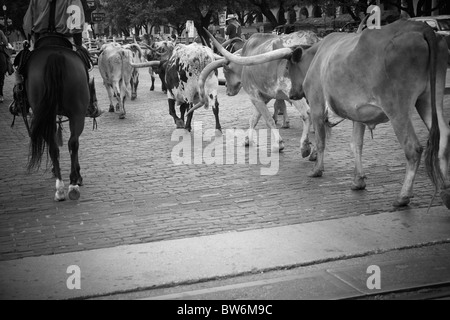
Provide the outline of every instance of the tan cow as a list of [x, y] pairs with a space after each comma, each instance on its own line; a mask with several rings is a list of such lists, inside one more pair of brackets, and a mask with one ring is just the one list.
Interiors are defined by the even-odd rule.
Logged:
[[[200, 81], [216, 68], [223, 67], [227, 85], [227, 95], [233, 96], [239, 93], [242, 87], [249, 96], [254, 106], [254, 111], [250, 121], [250, 127], [246, 144], [253, 144], [253, 139], [252, 135], [261, 115], [270, 129], [277, 129], [275, 121], [279, 109], [284, 110], [284, 127], [289, 127], [288, 122], [285, 101], [292, 103], [300, 112], [303, 122], [303, 132], [301, 140], [301, 152], [303, 157], [309, 156], [311, 152], [309, 137], [310, 122], [309, 113], [309, 108], [304, 101], [291, 101], [289, 95], [291, 88], [291, 81], [286, 75], [286, 61], [280, 60], [267, 62], [262, 65], [251, 65], [243, 66], [234, 62], [226, 57], [230, 56], [235, 57], [239, 56], [250, 59], [254, 55], [270, 52], [279, 48], [287, 48], [300, 45], [310, 46], [320, 40], [314, 32], [308, 30], [304, 30], [281, 36], [273, 34], [253, 34], [240, 50], [236, 51], [234, 55], [223, 49], [222, 53], [226, 58], [218, 60], [206, 68], [202, 74]], [[284, 143], [277, 130], [272, 130], [275, 140], [274, 149], [284, 150]], [[270, 114], [267, 105], [272, 99], [276, 100], [274, 107], [275, 111], [273, 118]], [[220, 45], [214, 37], [210, 36], [215, 45]]]
[[110, 102], [109, 112], [115, 112], [114, 101], [114, 96], [117, 100], [116, 111], [118, 111], [120, 115], [120, 119], [124, 119], [126, 114], [125, 107], [125, 103], [126, 97], [130, 95], [130, 83], [133, 70], [131, 63], [132, 55], [131, 51], [123, 48], [120, 44], [114, 43], [109, 43], [102, 46], [98, 62], [99, 70], [106, 88]]
[[[450, 208], [450, 186], [448, 175], [450, 129], [443, 114], [443, 102], [448, 54], [448, 48], [443, 38], [437, 37], [432, 29], [423, 23], [401, 20], [377, 30], [366, 29], [359, 34], [336, 33], [328, 35], [324, 40], [306, 50], [300, 47], [279, 49], [263, 55], [244, 57], [227, 56], [230, 60], [243, 65], [253, 65], [279, 59], [286, 59], [287, 76], [292, 82], [291, 99], [300, 99], [305, 96], [310, 104], [312, 120], [316, 131], [316, 146], [318, 150], [318, 160], [310, 176], [319, 178], [323, 174], [326, 133], [329, 121], [328, 113], [332, 112], [343, 118], [353, 120], [353, 149], [355, 156], [355, 175], [352, 189], [357, 190], [365, 189], [366, 185], [361, 159], [365, 127], [374, 130], [376, 125], [390, 121], [400, 144], [404, 150], [407, 162], [405, 179], [400, 193], [395, 201], [393, 206], [406, 206], [413, 196], [413, 185], [423, 150], [416, 135], [411, 118], [415, 108], [430, 131], [428, 144], [425, 154], [425, 167], [430, 178], [436, 188], [436, 193], [440, 189], [442, 198], [446, 206]], [[220, 52], [225, 55], [228, 53], [222, 48]]]

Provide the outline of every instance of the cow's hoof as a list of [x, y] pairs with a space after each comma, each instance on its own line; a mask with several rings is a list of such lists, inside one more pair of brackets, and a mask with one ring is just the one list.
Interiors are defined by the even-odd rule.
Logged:
[[305, 146], [301, 148], [301, 152], [302, 158], [306, 158], [311, 155], [311, 148], [310, 144], [305, 144]]
[[178, 120], [175, 120], [175, 122], [177, 129], [184, 129], [185, 127], [184, 121], [180, 119], [176, 119]]
[[115, 111], [114, 106], [110, 105], [109, 110], [110, 113], [114, 113]]
[[323, 175], [323, 170], [313, 170], [308, 176], [308, 177], [315, 178], [322, 177]]
[[78, 185], [74, 186], [72, 185], [70, 186], [69, 187], [69, 196], [70, 200], [75, 201], [80, 199], [80, 190]]
[[316, 150], [314, 150], [311, 154], [309, 158], [309, 161], [313, 162], [317, 161], [317, 159], [318, 155]]
[[411, 201], [411, 197], [400, 197], [394, 201], [393, 206], [396, 207], [403, 207], [407, 206], [410, 202]]
[[282, 141], [281, 140], [278, 144], [274, 144], [272, 147], [272, 152], [280, 152], [284, 150], [285, 146], [284, 142]]
[[289, 129], [290, 127], [290, 123], [289, 122], [285, 122], [287, 123], [283, 124], [282, 129]]
[[359, 178], [358, 180], [353, 182], [351, 188], [351, 190], [356, 191], [365, 190], [366, 188], [366, 182], [365, 184], [364, 178]]
[[446, 190], [441, 191], [440, 196], [443, 201], [444, 205], [449, 209], [450, 209], [450, 189], [446, 189]]

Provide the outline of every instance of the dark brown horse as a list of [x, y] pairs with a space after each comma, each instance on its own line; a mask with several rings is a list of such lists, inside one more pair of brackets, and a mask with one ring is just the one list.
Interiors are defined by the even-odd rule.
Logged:
[[34, 50], [27, 63], [25, 85], [29, 102], [33, 112], [33, 116], [31, 124], [31, 133], [30, 158], [28, 166], [29, 170], [36, 169], [40, 167], [42, 157], [47, 150], [53, 165], [53, 170], [56, 180], [56, 188], [55, 201], [61, 201], [65, 200], [64, 184], [62, 179], [59, 161], [60, 150], [57, 141], [57, 115], [67, 117], [70, 125], [70, 138], [68, 144], [71, 160], [70, 184], [68, 192], [70, 200], [78, 200], [80, 196], [79, 186], [82, 185], [78, 155], [79, 145], [79, 138], [84, 129], [86, 111], [91, 99], [88, 82], [89, 76], [84, 63], [72, 49], [67, 47], [51, 45], [43, 45]]
[[5, 76], [8, 71], [7, 58], [8, 60], [6, 53], [4, 52], [4, 48], [0, 48], [0, 102], [1, 104], [4, 100], [3, 95], [3, 91]]

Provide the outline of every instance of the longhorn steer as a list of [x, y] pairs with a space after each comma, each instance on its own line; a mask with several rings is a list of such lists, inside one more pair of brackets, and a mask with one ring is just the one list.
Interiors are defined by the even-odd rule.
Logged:
[[113, 98], [116, 97], [117, 101], [116, 111], [120, 112], [120, 119], [124, 119], [126, 114], [125, 107], [125, 102], [126, 98], [129, 94], [131, 77], [133, 72], [133, 67], [131, 66], [132, 60], [132, 53], [129, 49], [124, 49], [120, 44], [114, 43], [103, 44], [99, 57], [98, 64], [100, 73], [109, 96], [110, 104], [109, 112], [113, 112], [115, 111]]
[[[189, 113], [187, 120], [185, 125], [184, 118], [185, 114], [194, 103], [196, 109], [204, 105], [207, 107], [211, 104], [215, 117], [217, 130], [221, 130], [219, 118], [219, 105], [217, 97], [218, 83], [217, 72], [213, 73], [209, 72], [208, 76], [203, 80], [206, 85], [202, 88], [206, 96], [203, 100], [199, 100], [199, 77], [202, 71], [206, 66], [214, 61], [215, 57], [213, 51], [209, 48], [196, 43], [188, 45], [180, 44], [176, 45], [171, 56], [167, 61], [167, 65], [164, 69], [165, 73], [165, 79], [168, 91], [167, 93], [169, 106], [169, 113], [173, 118], [177, 128], [184, 128], [189, 131], [191, 130], [191, 123], [193, 112]], [[181, 117], [177, 116], [175, 106], [180, 104]], [[152, 63], [143, 63], [133, 66], [140, 67], [148, 67]]]
[[167, 87], [165, 77], [165, 72], [167, 65], [168, 61], [172, 55], [175, 45], [172, 41], [158, 41], [150, 45], [145, 45], [146, 49], [146, 57], [148, 61], [154, 61], [159, 60], [161, 64], [155, 67], [151, 67], [149, 70], [152, 80], [152, 85], [150, 91], [154, 91], [154, 82], [155, 80], [154, 73], [158, 74], [161, 81], [162, 87], [162, 91], [167, 94]]
[[[399, 142], [405, 153], [407, 162], [405, 179], [400, 193], [395, 201], [394, 206], [407, 206], [413, 196], [413, 185], [423, 149], [416, 135], [411, 118], [415, 107], [430, 132], [425, 157], [425, 168], [437, 191], [441, 190], [441, 196], [446, 206], [450, 208], [450, 186], [448, 174], [450, 129], [443, 115], [443, 105], [448, 55], [448, 48], [443, 38], [437, 37], [430, 27], [420, 22], [405, 21], [401, 20], [376, 30], [367, 29], [359, 34], [347, 34], [337, 33], [328, 35], [324, 40], [306, 50], [302, 48], [277, 50], [270, 56], [266, 54], [251, 59], [262, 62], [274, 59], [288, 59], [286, 66], [292, 85], [290, 98], [297, 99], [306, 96], [310, 104], [312, 120], [315, 128], [318, 160], [310, 176], [321, 177], [324, 170], [324, 155], [327, 121], [327, 110], [331, 110], [342, 117], [353, 121], [353, 149], [355, 156], [355, 174], [352, 189], [356, 190], [365, 189], [366, 184], [361, 160], [364, 134], [366, 126], [372, 131], [378, 124], [390, 121]], [[240, 63], [253, 63], [241, 59]]]
[[[283, 60], [277, 60], [254, 66], [249, 65], [243, 66], [232, 61], [236, 58], [241, 57], [251, 60], [253, 55], [270, 52], [276, 49], [300, 45], [310, 46], [319, 41], [317, 35], [311, 31], [300, 31], [287, 35], [281, 36], [270, 34], [255, 34], [251, 36], [242, 49], [233, 54], [227, 51], [210, 35], [211, 40], [225, 58], [216, 61], [205, 69], [200, 79], [201, 83], [204, 77], [213, 70], [223, 66], [227, 85], [227, 95], [232, 96], [237, 95], [242, 87], [247, 92], [255, 108], [253, 115], [250, 121], [250, 129], [247, 144], [253, 143], [252, 133], [262, 115], [269, 128], [277, 129], [275, 121], [279, 108], [286, 110], [284, 101], [289, 101], [298, 109], [304, 122], [301, 143], [302, 156], [306, 157], [312, 153], [308, 136], [310, 127], [309, 108], [304, 101], [291, 101], [289, 95], [291, 88], [291, 82], [287, 74], [286, 66], [287, 62]], [[273, 130], [276, 142], [274, 149], [284, 150], [284, 143], [277, 130]], [[267, 104], [272, 99], [276, 99], [274, 117], [270, 115]], [[288, 126], [287, 117], [283, 125]]]
[[[134, 44], [127, 44], [122, 47], [126, 49], [130, 50], [132, 54], [131, 57], [132, 63], [140, 63], [145, 61], [144, 53], [143, 52], [141, 48], [138, 44], [132, 43]], [[135, 100], [137, 97], [137, 90], [139, 83], [139, 73], [138, 68], [133, 67], [130, 81], [131, 93], [131, 100]]]
[[[166, 69], [166, 81], [168, 92], [169, 111], [179, 129], [184, 126], [189, 132], [191, 129], [191, 122], [193, 113], [189, 114], [185, 126], [184, 123], [184, 112], [190, 109], [193, 104], [203, 105], [199, 100], [199, 90], [198, 83], [199, 77], [203, 69], [215, 60], [213, 51], [209, 48], [195, 43], [188, 45], [179, 44], [175, 48], [173, 54], [168, 61]], [[206, 106], [211, 105], [215, 117], [217, 130], [221, 130], [219, 118], [219, 105], [217, 97], [218, 85], [217, 73], [212, 73], [206, 80]], [[175, 110], [175, 104], [180, 104], [181, 118], [178, 117]]]

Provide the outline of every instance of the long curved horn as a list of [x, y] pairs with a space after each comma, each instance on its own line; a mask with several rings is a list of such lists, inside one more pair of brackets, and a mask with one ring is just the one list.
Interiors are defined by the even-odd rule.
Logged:
[[189, 110], [188, 114], [194, 111], [204, 105], [207, 109], [209, 103], [205, 93], [205, 84], [206, 80], [211, 73], [212, 72], [227, 63], [227, 60], [222, 58], [221, 60], [217, 60], [212, 62], [205, 67], [202, 71], [200, 75], [198, 80], [199, 96], [201, 103], [198, 104]]
[[357, 31], [355, 32], [358, 34], [362, 32], [364, 28], [367, 23], [368, 18], [372, 15], [371, 13], [369, 14], [367, 14], [361, 22], [359, 26]]
[[204, 105], [203, 101], [201, 101], [198, 103], [188, 111], [187, 115], [188, 115], [198, 109]]
[[237, 64], [249, 66], [252, 65], [256, 65], [272, 61], [277, 60], [288, 58], [292, 55], [294, 49], [288, 48], [283, 48], [275, 50], [265, 53], [253, 56], [240, 56], [233, 54], [229, 52], [209, 33], [207, 29], [204, 30], [209, 35], [215, 46], [222, 55], [228, 60]]
[[227, 40], [221, 44], [225, 49], [228, 45], [229, 45], [235, 41], [244, 41], [241, 38], [237, 37], [235, 37], [235, 38]]
[[148, 61], [150, 62], [138, 63], [130, 63], [131, 66], [135, 68], [140, 68], [153, 67], [160, 66], [160, 61]]

